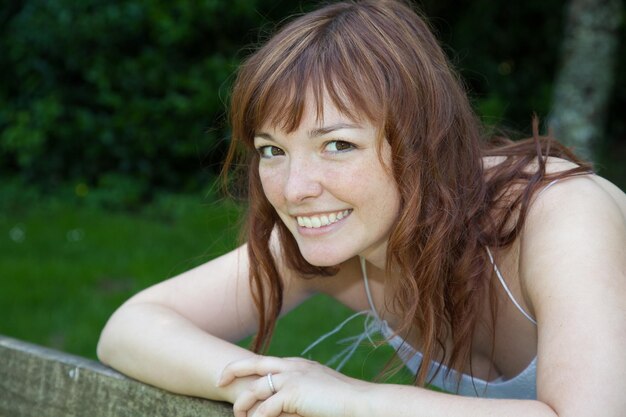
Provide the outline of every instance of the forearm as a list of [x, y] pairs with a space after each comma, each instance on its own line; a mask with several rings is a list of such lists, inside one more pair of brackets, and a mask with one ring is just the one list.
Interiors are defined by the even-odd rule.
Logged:
[[136, 379], [177, 393], [223, 401], [233, 402], [239, 393], [248, 383], [247, 379], [242, 379], [227, 387], [217, 388], [216, 383], [224, 366], [233, 361], [252, 356], [252, 352], [213, 336], [196, 327], [190, 322], [173, 311], [155, 304], [142, 303], [125, 306], [113, 315], [102, 333], [98, 346], [98, 356], [102, 362]]
[[480, 417], [489, 416], [558, 417], [553, 409], [544, 403], [532, 400], [510, 400], [475, 398], [454, 395], [408, 386], [385, 384], [369, 384], [361, 393], [359, 400], [355, 401], [355, 411], [354, 416], [384, 416], [391, 415], [401, 417]]

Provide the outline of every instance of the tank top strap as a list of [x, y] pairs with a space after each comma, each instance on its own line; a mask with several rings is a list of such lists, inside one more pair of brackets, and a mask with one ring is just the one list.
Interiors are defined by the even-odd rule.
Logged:
[[551, 187], [555, 184], [560, 181], [560, 179], [556, 179], [550, 182], [538, 192], [537, 197], [538, 197], [545, 191]]
[[347, 318], [332, 330], [322, 335], [305, 349], [300, 355], [304, 357], [317, 346], [326, 340], [342, 331], [347, 324], [360, 316], [366, 317], [363, 323], [364, 328], [362, 332], [353, 336], [345, 337], [335, 343], [345, 346], [342, 350], [334, 355], [330, 360], [326, 362], [326, 366], [334, 366], [337, 371], [340, 371], [353, 355], [356, 351], [367, 339], [373, 347], [376, 343], [373, 338], [376, 334], [382, 332], [382, 327], [387, 324], [381, 321], [376, 310], [375, 310], [367, 278], [364, 258], [360, 257], [362, 271], [368, 300], [371, 309], [357, 312]]
[[373, 302], [373, 298], [372, 297], [367, 274], [366, 261], [364, 257], [360, 256], [359, 257], [362, 275], [364, 282], [365, 290], [369, 305], [372, 313], [376, 319], [380, 320], [380, 317], [377, 311]]
[[[537, 325], [536, 319], [531, 316], [518, 302], [513, 295], [508, 286], [495, 262], [494, 258], [489, 248], [485, 247], [487, 253], [490, 261], [492, 265], [498, 279], [510, 300], [511, 300], [517, 309], [531, 322], [535, 325]], [[537, 193], [537, 198], [544, 192], [555, 184], [561, 180], [559, 179], [555, 179], [550, 182]]]
[[485, 247], [487, 253], [490, 261], [492, 265], [498, 279], [505, 291], [510, 300], [511, 300], [517, 309], [531, 322], [535, 325], [537, 325], [537, 321], [520, 305], [513, 295], [505, 281], [497, 265], [489, 248]]
[[[523, 308], [521, 306], [515, 298], [510, 290], [499, 269], [489, 248], [485, 247], [491, 263], [498, 279], [503, 287], [507, 295], [513, 303], [518, 310], [530, 321], [535, 325], [537, 325], [537, 321]], [[541, 194], [560, 181], [562, 179], [555, 179], [550, 182], [541, 189], [537, 194], [535, 198], [538, 198]], [[583, 174], [587, 176], [587, 173]]]

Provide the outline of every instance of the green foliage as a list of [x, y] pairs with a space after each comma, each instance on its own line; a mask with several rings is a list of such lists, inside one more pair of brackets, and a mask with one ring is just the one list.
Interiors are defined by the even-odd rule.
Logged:
[[261, 22], [255, 11], [255, 2], [206, 0], [197, 2], [70, 0], [28, 0], [17, 6], [1, 28], [0, 83], [0, 150], [3, 154], [0, 172], [18, 172], [25, 180], [49, 184], [60, 180], [81, 178], [92, 186], [105, 181], [112, 173], [141, 179], [144, 184], [179, 189], [194, 188], [208, 177], [205, 168], [221, 158], [225, 133], [219, 128], [231, 75], [236, 67], [236, 56], [247, 28], [257, 27]]

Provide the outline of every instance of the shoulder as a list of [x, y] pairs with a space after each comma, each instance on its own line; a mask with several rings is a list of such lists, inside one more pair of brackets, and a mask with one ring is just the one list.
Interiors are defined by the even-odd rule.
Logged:
[[[525, 225], [521, 234], [522, 246], [529, 250], [538, 245], [546, 249], [547, 243], [559, 243], [565, 247], [573, 249], [571, 242], [577, 238], [593, 238], [584, 242], [584, 247], [625, 237], [623, 233], [626, 226], [626, 195], [615, 186], [603, 178], [591, 174], [575, 176], [557, 180], [537, 192], [531, 201]], [[548, 239], [545, 243], [541, 243], [544, 239]]]
[[538, 192], [531, 203], [524, 228], [520, 235], [520, 277], [532, 299], [533, 308], [538, 308], [534, 304], [553, 286], [574, 284], [577, 279], [583, 281], [591, 279], [598, 284], [604, 279], [599, 276], [608, 277], [623, 276], [625, 272], [626, 252], [626, 195], [608, 181], [594, 175], [584, 175], [563, 179]]
[[626, 220], [626, 195], [614, 185], [602, 178], [592, 174], [580, 175], [555, 180], [536, 192], [531, 201], [526, 224], [521, 236], [526, 239], [531, 239], [539, 233], [548, 234], [581, 231], [593, 232], [587, 228], [593, 226], [604, 228], [609, 227], [623, 227]]

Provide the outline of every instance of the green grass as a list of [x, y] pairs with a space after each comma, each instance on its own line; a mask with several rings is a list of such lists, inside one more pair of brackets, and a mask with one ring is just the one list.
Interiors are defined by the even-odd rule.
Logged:
[[226, 251], [232, 244], [232, 233], [228, 233], [228, 224], [237, 217], [234, 207], [218, 203], [204, 204], [171, 198], [133, 214], [107, 212], [99, 208], [52, 200], [4, 213], [0, 220], [0, 254], [0, 315], [3, 319], [0, 323], [0, 333], [9, 335], [86, 356], [94, 357], [95, 342], [99, 331], [114, 308], [138, 290]]
[[[28, 190], [18, 193], [14, 191], [0, 195], [0, 333], [94, 359], [98, 336], [108, 317], [125, 300], [139, 290], [222, 254], [235, 246], [238, 234], [236, 227], [240, 209], [231, 203], [199, 196], [162, 196], [148, 206], [137, 208], [132, 212], [109, 211], [74, 196], [60, 198], [42, 197]], [[269, 353], [278, 356], [297, 356], [310, 344], [353, 313], [327, 297], [318, 296], [306, 302], [280, 321]], [[377, 375], [393, 352], [386, 346], [375, 349], [368, 345], [360, 348], [344, 369], [344, 373], [369, 380]], [[360, 318], [350, 323], [342, 332], [318, 346], [307, 356], [325, 363], [345, 345], [335, 344], [341, 338], [360, 333], [364, 321]], [[400, 373], [393, 381], [407, 380], [408, 375]]]

